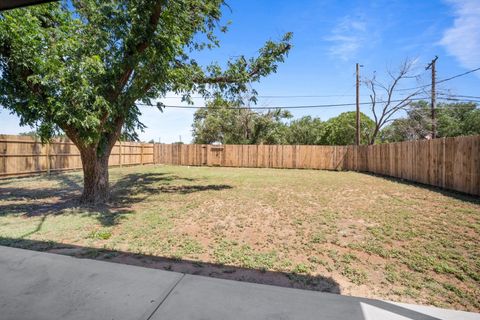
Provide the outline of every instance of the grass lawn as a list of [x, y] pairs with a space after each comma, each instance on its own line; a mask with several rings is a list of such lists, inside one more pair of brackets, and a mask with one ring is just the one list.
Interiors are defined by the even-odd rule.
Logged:
[[79, 208], [76, 201], [81, 191], [81, 173], [75, 172], [46, 176], [0, 180], [0, 244], [73, 255], [226, 278], [325, 291], [475, 311], [480, 311], [480, 200], [474, 198], [360, 173], [298, 170], [155, 166], [137, 166], [111, 169], [112, 204], [103, 208]]

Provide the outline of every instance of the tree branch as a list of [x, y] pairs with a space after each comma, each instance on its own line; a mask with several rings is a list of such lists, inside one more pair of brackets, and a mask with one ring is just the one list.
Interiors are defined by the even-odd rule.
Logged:
[[166, 0], [157, 0], [152, 8], [152, 12], [150, 16], [146, 34], [143, 40], [136, 45], [132, 50], [126, 52], [123, 61], [124, 69], [117, 81], [115, 88], [112, 93], [110, 98], [113, 101], [118, 98], [124, 87], [127, 83], [136, 65], [130, 61], [134, 56], [143, 53], [147, 49], [158, 25], [163, 6], [166, 2]]
[[[226, 84], [242, 82], [244, 80], [240, 77], [236, 76], [224, 75], [209, 77], [194, 77], [193, 82], [197, 84]], [[256, 63], [254, 67], [250, 71], [246, 73], [246, 78], [254, 78], [262, 75], [263, 71], [262, 67], [260, 63]], [[276, 57], [280, 57], [287, 53], [291, 49], [291, 45], [287, 42], [282, 48], [275, 53]]]
[[[391, 83], [387, 85], [381, 83], [376, 80], [375, 73], [371, 80], [364, 81], [372, 93], [370, 97], [372, 105], [371, 109], [375, 119], [375, 130], [370, 143], [373, 143], [379, 131], [390, 119], [395, 113], [404, 108], [411, 102], [411, 98], [419, 93], [418, 90], [415, 92], [408, 95], [399, 102], [393, 105], [393, 97], [396, 88], [402, 79], [409, 78], [408, 74], [411, 70], [412, 64], [409, 60], [405, 60], [400, 67], [397, 75], [387, 69], [387, 73], [391, 79]], [[382, 106], [379, 111], [380, 115], [377, 115], [377, 95], [376, 88], [377, 86], [385, 91], [386, 97], [382, 102]]]

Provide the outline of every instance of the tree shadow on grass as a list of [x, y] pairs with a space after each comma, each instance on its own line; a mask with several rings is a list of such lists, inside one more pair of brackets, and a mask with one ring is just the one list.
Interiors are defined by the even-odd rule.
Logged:
[[[133, 203], [142, 201], [153, 195], [157, 195], [162, 193], [173, 194], [179, 194], [183, 195], [201, 191], [231, 189], [231, 186], [223, 184], [211, 184], [207, 185], [197, 184], [184, 184], [197, 181], [196, 179], [180, 177], [172, 174], [158, 173], [133, 173], [126, 175], [116, 182], [111, 189], [111, 202], [117, 204], [127, 202]], [[178, 186], [178, 182], [183, 182], [185, 183]]]
[[108, 204], [96, 206], [86, 206], [79, 203], [79, 198], [82, 191], [81, 176], [74, 176], [66, 174], [56, 174], [47, 178], [53, 182], [59, 183], [59, 187], [36, 188], [33, 181], [30, 188], [12, 187], [12, 182], [0, 184], [0, 216], [13, 215], [21, 215], [27, 217], [54, 215], [79, 214], [96, 216], [103, 226], [111, 226], [116, 224], [128, 214], [134, 213], [132, 205], [146, 200], [151, 196], [163, 194], [171, 194], [186, 195], [191, 193], [207, 191], [218, 191], [232, 188], [231, 186], [222, 184], [193, 184], [197, 180], [172, 174], [158, 173], [132, 173], [122, 176], [111, 184], [111, 198]]

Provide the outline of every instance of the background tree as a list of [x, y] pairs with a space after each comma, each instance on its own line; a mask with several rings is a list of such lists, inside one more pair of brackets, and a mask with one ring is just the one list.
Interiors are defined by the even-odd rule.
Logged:
[[310, 116], [305, 116], [299, 119], [294, 120], [289, 124], [287, 132], [287, 143], [290, 144], [311, 145], [320, 144], [322, 135], [324, 130], [324, 122], [322, 122], [320, 118], [313, 118]]
[[[199, 109], [195, 112], [192, 127], [193, 143], [202, 144], [209, 144], [217, 142], [222, 143], [242, 144], [247, 143], [244, 137], [248, 135], [248, 124], [249, 119], [248, 115], [243, 116], [243, 121], [239, 120], [241, 112], [245, 113], [246, 110], [233, 110], [234, 103], [226, 101], [223, 99], [215, 99], [207, 103], [205, 108]], [[243, 128], [246, 124], [247, 128]]]
[[421, 89], [413, 91], [396, 99], [394, 94], [399, 85], [406, 79], [412, 78], [413, 61], [406, 59], [400, 66], [396, 72], [387, 69], [387, 73], [390, 81], [386, 83], [381, 82], [377, 80], [376, 73], [374, 73], [372, 77], [363, 81], [364, 83], [370, 91], [371, 109], [374, 118], [375, 126], [370, 138], [369, 144], [373, 144], [381, 130], [385, 125], [394, 120], [393, 116], [400, 111], [405, 109], [412, 102], [412, 98], [420, 93]]
[[437, 105], [437, 128], [439, 137], [452, 137], [466, 135], [480, 134], [480, 110], [477, 104], [472, 102], [465, 102], [463, 103], [441, 103]]
[[[31, 130], [31, 131], [19, 133], [20, 136], [28, 136], [36, 138], [40, 138], [39, 132], [35, 130]], [[59, 138], [64, 138], [67, 136], [62, 132], [58, 132], [53, 135], [52, 136], [52, 137]]]
[[257, 112], [247, 107], [243, 107], [236, 102], [228, 102], [221, 98], [217, 98], [207, 103], [206, 108], [198, 109], [194, 115], [194, 121], [192, 125], [193, 142], [201, 144], [210, 144], [216, 142], [224, 144], [282, 144], [286, 142], [285, 125], [283, 121], [291, 117], [291, 114], [287, 111], [279, 109], [275, 109], [264, 112]]
[[[345, 112], [336, 117], [332, 118], [325, 122], [319, 142], [319, 144], [328, 145], [352, 145], [355, 143], [356, 127], [356, 113], [352, 111], [353, 112]], [[375, 122], [366, 115], [362, 113], [360, 115], [361, 124], [360, 129], [360, 144], [366, 144], [370, 143], [375, 127]]]
[[[480, 110], [475, 103], [470, 102], [466, 103], [441, 103], [437, 104], [436, 112], [437, 128], [437, 137], [452, 137], [464, 135], [480, 134]], [[380, 134], [379, 140], [383, 142], [388, 142], [407, 141], [423, 139], [431, 135], [431, 115], [430, 104], [426, 101], [411, 102], [405, 117], [395, 119], [392, 123], [384, 128]]]
[[[293, 116], [285, 110], [277, 109], [262, 113], [246, 108], [239, 108], [232, 104], [218, 99], [207, 104], [207, 108], [198, 109], [194, 115], [193, 130], [194, 143], [207, 144], [218, 142], [224, 144], [292, 144], [315, 145], [349, 145], [355, 143], [355, 112], [346, 112], [323, 123], [319, 118], [307, 116], [285, 123], [285, 121]], [[361, 144], [368, 144], [375, 127], [375, 122], [361, 112]]]
[[284, 121], [291, 118], [292, 116], [290, 112], [286, 110], [278, 109], [274, 109], [263, 113], [258, 113], [254, 122], [252, 140], [252, 144], [287, 144], [287, 132], [288, 128]]
[[189, 102], [192, 91], [209, 98], [214, 91], [230, 99], [247, 90], [247, 84], [276, 71], [278, 63], [283, 61], [290, 48], [291, 34], [287, 33], [279, 42], [267, 41], [257, 57], [248, 59], [242, 56], [227, 62], [225, 69], [216, 63], [202, 67], [194, 58], [195, 52], [220, 46], [216, 34], [227, 29], [220, 25], [223, 0], [122, 0], [114, 1], [72, 0], [3, 12], [0, 16], [0, 104], [16, 113], [20, 117], [21, 125], [37, 126], [39, 134], [45, 140], [61, 129], [80, 150], [84, 177], [84, 189], [81, 200], [86, 203], [104, 203], [108, 198], [108, 161], [112, 148], [122, 132], [128, 136], [144, 126], [139, 120], [138, 102], [154, 106], [154, 100], [170, 91], [181, 95]]
[[34, 130], [31, 131], [19, 133], [20, 136], [27, 136], [35, 138], [38, 138], [39, 137], [37, 132]]
[[406, 112], [406, 117], [397, 118], [394, 120], [380, 131], [378, 139], [381, 142], [390, 142], [409, 141], [423, 139], [431, 136], [431, 117], [430, 104], [426, 101], [411, 102]]

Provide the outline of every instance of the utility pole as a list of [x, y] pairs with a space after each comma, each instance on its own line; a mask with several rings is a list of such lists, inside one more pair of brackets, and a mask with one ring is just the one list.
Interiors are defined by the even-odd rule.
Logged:
[[358, 63], [356, 63], [356, 130], [355, 143], [357, 146], [360, 145], [360, 99], [359, 95], [360, 87], [360, 74], [359, 76], [360, 67], [362, 67], [363, 66]]
[[436, 102], [436, 62], [438, 58], [438, 56], [434, 56], [436, 57], [430, 62], [425, 69], [426, 70], [431, 69], [431, 79], [432, 77], [431, 84], [431, 117], [432, 125], [431, 127], [432, 131], [432, 139], [436, 139], [436, 118], [435, 114]]

